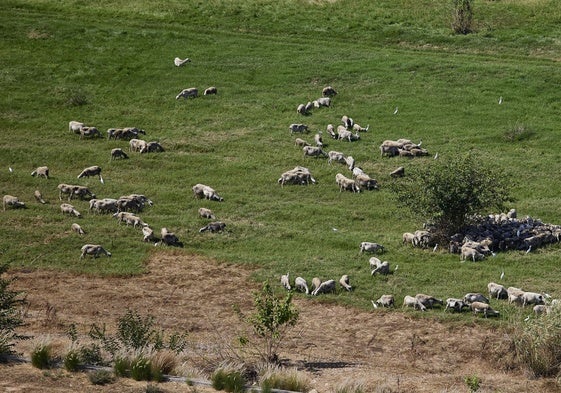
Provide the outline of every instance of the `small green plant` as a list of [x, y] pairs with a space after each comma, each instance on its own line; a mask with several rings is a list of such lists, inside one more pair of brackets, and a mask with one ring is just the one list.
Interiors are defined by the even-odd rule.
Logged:
[[36, 346], [33, 350], [31, 356], [31, 362], [34, 367], [41, 369], [45, 369], [50, 368], [51, 364], [51, 358], [52, 350], [50, 345], [42, 343]]
[[475, 375], [470, 375], [472, 376], [465, 376], [464, 381], [469, 389], [470, 389], [470, 392], [477, 392], [480, 388], [481, 379]]
[[473, 14], [473, 0], [453, 0], [453, 17], [452, 28], [456, 34], [468, 34], [472, 32]]
[[211, 377], [212, 387], [217, 390], [223, 390], [227, 392], [239, 393], [245, 391], [245, 379], [241, 371], [229, 365], [219, 368], [213, 373]]
[[74, 372], [79, 370], [80, 366], [80, 352], [77, 350], [72, 349], [67, 352], [67, 353], [64, 358], [64, 367], [67, 371]]
[[517, 142], [527, 140], [531, 138], [535, 133], [532, 129], [525, 125], [521, 124], [518, 124], [513, 127], [507, 130], [503, 133], [503, 137], [506, 141], [511, 142]]
[[98, 370], [88, 373], [88, 378], [90, 382], [94, 385], [104, 385], [109, 384], [114, 382], [115, 378], [114, 374], [111, 372], [107, 370]]
[[99, 345], [93, 343], [89, 345], [82, 346], [78, 349], [80, 358], [84, 364], [93, 365], [106, 365], [106, 363], [103, 359]]
[[29, 338], [15, 333], [15, 329], [24, 325], [23, 321], [18, 311], [18, 307], [25, 304], [25, 300], [22, 296], [22, 292], [8, 290], [10, 285], [14, 279], [5, 279], [1, 277], [8, 269], [9, 264], [0, 264], [0, 361], [3, 361], [9, 355], [14, 354], [13, 347], [16, 341]]
[[273, 389], [277, 389], [302, 392], [310, 390], [311, 385], [308, 377], [296, 369], [285, 369], [278, 366], [269, 364], [265, 368], [261, 373], [260, 371], [259, 384], [263, 392], [270, 391]]
[[130, 366], [130, 374], [131, 378], [137, 381], [143, 381], [141, 380], [150, 381], [152, 378], [152, 371], [151, 367], [150, 360], [142, 355], [140, 355], [131, 361]]
[[130, 376], [131, 364], [130, 360], [126, 357], [118, 357], [114, 359], [114, 361], [113, 368], [116, 376], [121, 377], [128, 377]]

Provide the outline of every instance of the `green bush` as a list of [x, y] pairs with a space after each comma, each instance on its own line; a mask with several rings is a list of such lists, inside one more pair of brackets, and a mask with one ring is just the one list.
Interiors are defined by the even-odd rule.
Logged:
[[475, 392], [479, 391], [481, 379], [475, 375], [470, 375], [472, 376], [465, 376], [464, 381], [469, 389], [470, 389], [470, 392]]
[[79, 370], [80, 366], [80, 352], [77, 350], [70, 350], [66, 355], [64, 358], [64, 367], [67, 371], [74, 372]]
[[22, 292], [14, 291], [9, 290], [9, 286], [13, 280], [1, 278], [2, 274], [6, 272], [8, 268], [9, 264], [0, 264], [0, 361], [2, 361], [9, 355], [14, 354], [13, 347], [17, 340], [27, 339], [28, 337], [15, 333], [15, 329], [24, 324], [18, 312], [18, 307], [24, 304], [25, 300], [22, 296]]
[[262, 374], [259, 379], [259, 384], [263, 391], [270, 391], [273, 389], [290, 390], [288, 391], [304, 392], [310, 390], [310, 382], [307, 376], [295, 369], [284, 369], [277, 366], [273, 366], [269, 365], [261, 374]]
[[106, 365], [106, 363], [103, 359], [101, 352], [101, 348], [97, 344], [93, 343], [86, 346], [82, 346], [78, 349], [80, 358], [84, 364], [93, 365]]
[[115, 376], [110, 371], [106, 370], [98, 370], [88, 373], [88, 378], [91, 383], [95, 385], [104, 385], [109, 384], [114, 382], [115, 378]]
[[140, 355], [131, 361], [130, 366], [130, 375], [132, 379], [139, 381], [145, 380], [146, 381], [150, 381], [152, 378], [152, 371], [150, 361], [145, 356]]
[[245, 391], [245, 380], [242, 373], [238, 370], [231, 369], [227, 368], [219, 368], [213, 373], [211, 377], [212, 387], [217, 390], [223, 390], [227, 392], [239, 393]]
[[31, 362], [34, 367], [41, 369], [45, 369], [50, 368], [51, 364], [51, 346], [47, 344], [38, 344], [33, 350], [31, 356]]
[[117, 357], [116, 359], [115, 357], [113, 368], [116, 376], [121, 377], [128, 377], [130, 376], [131, 368], [131, 361], [126, 357]]

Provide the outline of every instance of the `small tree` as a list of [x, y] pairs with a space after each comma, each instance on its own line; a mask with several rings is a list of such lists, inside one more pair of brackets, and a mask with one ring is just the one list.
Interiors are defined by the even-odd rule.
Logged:
[[[264, 282], [261, 290], [254, 293], [254, 305], [255, 309], [254, 313], [248, 316], [243, 315], [237, 306], [234, 307], [236, 311], [242, 320], [250, 324], [256, 336], [263, 340], [264, 349], [260, 354], [263, 359], [268, 362], [276, 362], [278, 359], [277, 351], [289, 328], [294, 326], [297, 322], [299, 316], [299, 312], [292, 304], [292, 294], [290, 291], [285, 298], [281, 299], [275, 296], [272, 288], [268, 281]], [[240, 338], [241, 344], [247, 344], [250, 342], [245, 338]]]
[[455, 33], [460, 34], [468, 34], [472, 32], [473, 9], [472, 8], [473, 0], [453, 0], [453, 18], [452, 27]]
[[480, 158], [469, 153], [465, 155], [457, 155], [448, 161], [441, 160], [433, 161], [425, 168], [412, 170], [411, 175], [391, 185], [399, 204], [406, 207], [418, 218], [435, 226], [435, 235], [443, 240], [455, 233], [460, 232], [463, 227], [471, 223], [477, 214], [487, 213], [489, 209], [502, 209], [505, 202], [509, 200], [505, 177], [500, 175], [497, 170], [485, 164]]
[[30, 337], [17, 334], [14, 329], [24, 325], [23, 321], [18, 311], [18, 307], [24, 304], [25, 300], [22, 296], [22, 292], [14, 291], [9, 290], [8, 286], [12, 283], [13, 279], [5, 279], [1, 277], [8, 269], [8, 264], [0, 264], [0, 361], [4, 361], [8, 355], [14, 354], [13, 346], [15, 345], [15, 341], [25, 339]]

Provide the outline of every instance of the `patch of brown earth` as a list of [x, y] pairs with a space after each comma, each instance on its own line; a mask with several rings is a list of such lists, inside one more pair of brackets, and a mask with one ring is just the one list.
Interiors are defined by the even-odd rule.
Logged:
[[[469, 392], [464, 377], [474, 375], [481, 379], [480, 392], [560, 392], [553, 380], [531, 379], [521, 371], [507, 371], [496, 351], [507, 355], [507, 341], [502, 333], [482, 327], [476, 323], [460, 326], [450, 326], [423, 318], [413, 318], [405, 313], [378, 309], [367, 312], [297, 296], [294, 301], [300, 312], [300, 319], [282, 347], [280, 355], [285, 362], [305, 371], [318, 392], [333, 392], [335, 387], [347, 381], [361, 381], [368, 392]], [[159, 326], [169, 332], [187, 332], [194, 349], [187, 361], [200, 362], [201, 358], [228, 351], [228, 344], [234, 343], [241, 325], [231, 306], [235, 303], [248, 312], [252, 307], [252, 293], [259, 286], [250, 279], [251, 271], [243, 267], [218, 264], [211, 260], [174, 251], [154, 253], [147, 267], [147, 273], [139, 276], [120, 278], [103, 278], [41, 270], [22, 270], [9, 272], [18, 278], [11, 288], [26, 291], [29, 307], [26, 312], [26, 333], [38, 338], [47, 337], [54, 342], [69, 342], [65, 332], [71, 323], [76, 324], [79, 333], [85, 337], [92, 323], [106, 323], [110, 329], [127, 309], [137, 310], [140, 314], [154, 316]], [[93, 386], [83, 373], [70, 373], [60, 370], [37, 371], [28, 364], [16, 365], [0, 365], [0, 392], [138, 392], [146, 390], [146, 383], [122, 378], [109, 386]], [[212, 389], [168, 382], [160, 386], [166, 392], [212, 391]], [[29, 358], [34, 340], [19, 342], [17, 350]], [[103, 263], [103, 258], [85, 263]]]

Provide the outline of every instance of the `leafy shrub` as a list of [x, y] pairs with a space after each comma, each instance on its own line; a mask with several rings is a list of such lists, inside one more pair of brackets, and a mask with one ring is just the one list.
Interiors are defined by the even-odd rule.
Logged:
[[29, 338], [29, 337], [21, 335], [15, 333], [15, 329], [24, 325], [23, 321], [20, 316], [18, 310], [18, 306], [25, 304], [25, 300], [22, 296], [22, 292], [12, 291], [8, 288], [13, 280], [1, 278], [1, 275], [5, 273], [8, 269], [9, 264], [0, 264], [0, 361], [3, 361], [9, 355], [14, 354], [13, 348], [15, 341]]
[[514, 343], [517, 357], [523, 367], [527, 368], [537, 377], [549, 377], [558, 375], [561, 371], [561, 309], [555, 306], [548, 314], [538, 318], [531, 319], [526, 322], [521, 322], [516, 328], [514, 334]]
[[86, 346], [82, 346], [78, 349], [80, 358], [84, 364], [93, 365], [106, 365], [103, 359], [101, 352], [101, 348], [97, 344], [93, 343]]
[[130, 360], [126, 357], [117, 357], [116, 359], [115, 357], [113, 368], [116, 376], [121, 377], [128, 377], [130, 376], [131, 364]]
[[211, 376], [212, 387], [216, 390], [223, 390], [227, 392], [239, 393], [244, 391], [245, 380], [241, 371], [235, 368], [230, 365], [226, 365], [226, 366], [218, 368]]
[[139, 381], [145, 380], [146, 381], [150, 381], [152, 378], [152, 373], [150, 361], [142, 355], [140, 355], [131, 361], [130, 366], [130, 375], [134, 380]]
[[74, 372], [79, 370], [80, 366], [80, 352], [76, 350], [71, 350], [70, 349], [64, 358], [64, 367], [67, 371]]
[[36, 346], [33, 350], [31, 356], [31, 362], [34, 367], [41, 369], [46, 369], [50, 367], [51, 363], [51, 354], [52, 350], [50, 345], [41, 343]]
[[469, 389], [470, 389], [470, 392], [476, 392], [479, 390], [480, 386], [480, 378], [475, 375], [470, 375], [472, 376], [465, 376], [464, 381]]
[[113, 383], [115, 379], [114, 374], [107, 370], [97, 370], [92, 372], [88, 373], [88, 378], [90, 382], [94, 385], [104, 385], [108, 384]]

